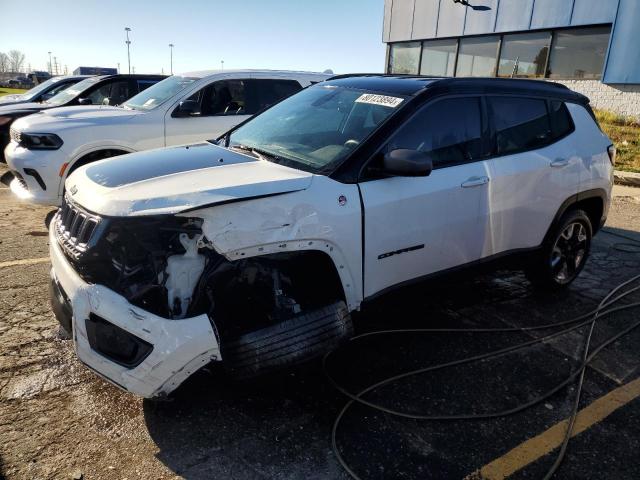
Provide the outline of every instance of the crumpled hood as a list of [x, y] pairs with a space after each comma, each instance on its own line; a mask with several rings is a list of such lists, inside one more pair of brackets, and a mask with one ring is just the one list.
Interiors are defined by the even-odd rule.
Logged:
[[66, 190], [75, 203], [94, 213], [105, 216], [133, 216], [175, 213], [221, 203], [303, 190], [310, 186], [313, 175], [307, 172], [287, 167], [236, 152], [208, 143], [152, 150], [115, 157], [80, 167], [66, 181]]

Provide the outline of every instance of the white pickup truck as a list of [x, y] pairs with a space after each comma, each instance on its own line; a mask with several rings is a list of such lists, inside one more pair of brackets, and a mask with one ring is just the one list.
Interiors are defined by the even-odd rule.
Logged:
[[12, 124], [10, 132], [11, 141], [5, 150], [5, 157], [10, 169], [1, 179], [18, 197], [35, 203], [59, 206], [64, 192], [64, 181], [70, 173], [80, 166], [97, 160], [128, 153], [214, 138], [268, 106], [310, 85], [325, 80], [328, 74], [283, 71], [231, 70], [194, 72], [172, 76], [148, 88], [119, 106], [79, 106], [53, 109], [19, 119]]

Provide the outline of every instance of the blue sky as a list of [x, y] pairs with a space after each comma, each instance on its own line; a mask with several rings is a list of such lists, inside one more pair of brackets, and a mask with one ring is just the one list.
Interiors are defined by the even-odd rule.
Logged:
[[218, 68], [222, 59], [226, 68], [265, 68], [321, 71], [330, 67], [336, 73], [359, 72], [379, 72], [383, 70], [385, 49], [382, 38], [383, 0], [208, 0], [86, 0], [81, 2], [68, 0], [29, 0], [28, 4], [1, 0], [2, 24], [0, 35], [0, 51], [21, 50], [26, 54], [25, 69], [29, 63], [33, 69], [47, 70], [49, 50], [63, 67], [67, 65], [70, 72], [79, 65], [115, 67], [120, 63], [121, 71], [126, 71], [127, 61], [124, 26], [131, 27], [131, 63], [137, 73], [169, 72], [169, 42], [174, 44], [174, 72]]

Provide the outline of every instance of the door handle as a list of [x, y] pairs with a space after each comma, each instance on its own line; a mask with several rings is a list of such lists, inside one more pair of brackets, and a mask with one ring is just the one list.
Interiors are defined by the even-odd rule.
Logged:
[[569, 160], [564, 158], [558, 158], [553, 161], [550, 164], [551, 167], [563, 167], [568, 165], [569, 164]]
[[474, 176], [472, 177], [471, 177], [461, 184], [462, 189], [463, 188], [469, 188], [484, 185], [488, 183], [489, 181], [489, 177], [485, 176]]

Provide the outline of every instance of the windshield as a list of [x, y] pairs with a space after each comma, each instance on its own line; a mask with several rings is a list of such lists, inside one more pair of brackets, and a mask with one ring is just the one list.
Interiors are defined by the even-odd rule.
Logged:
[[77, 97], [102, 79], [99, 77], [90, 77], [75, 84], [61, 91], [50, 99], [46, 101], [47, 105], [58, 106], [63, 105]]
[[61, 77], [53, 77], [29, 90], [21, 96], [26, 99], [31, 99], [35, 97], [42, 92], [48, 89], [48, 88], [62, 79]]
[[391, 114], [397, 109], [405, 98], [383, 95], [368, 91], [321, 85], [315, 85], [279, 103], [239, 128], [230, 135], [228, 146], [252, 149], [274, 161], [315, 173], [327, 172], [343, 160]]
[[137, 110], [150, 110], [158, 106], [197, 80], [197, 78], [177, 76], [178, 75], [167, 78], [159, 82], [140, 93], [134, 96], [122, 105], [125, 108]]

